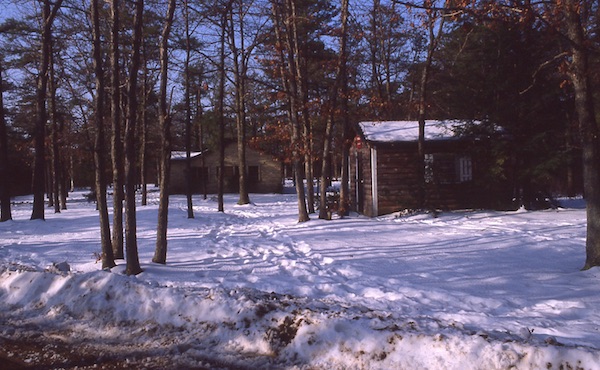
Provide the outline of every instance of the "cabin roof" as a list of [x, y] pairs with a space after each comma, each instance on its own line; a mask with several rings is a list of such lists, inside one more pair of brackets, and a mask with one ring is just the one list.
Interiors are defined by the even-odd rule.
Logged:
[[[363, 136], [366, 141], [382, 143], [405, 142], [414, 142], [418, 141], [419, 133], [419, 128], [418, 121], [365, 121], [358, 124]], [[448, 120], [426, 120], [425, 125], [425, 140], [431, 141], [438, 140], [449, 140], [458, 138], [460, 136], [457, 132], [459, 128], [464, 127], [472, 121]]]
[[[171, 155], [170, 159], [173, 160], [185, 160], [187, 156], [187, 152], [185, 151], [171, 151]], [[194, 152], [190, 152], [190, 158], [193, 158], [201, 155], [203, 153], [199, 151], [192, 151]]]

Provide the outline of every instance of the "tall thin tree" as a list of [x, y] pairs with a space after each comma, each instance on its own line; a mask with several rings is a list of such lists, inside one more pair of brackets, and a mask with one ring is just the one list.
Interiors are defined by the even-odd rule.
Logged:
[[135, 6], [132, 53], [127, 91], [128, 102], [127, 109], [127, 118], [125, 132], [125, 218], [126, 275], [135, 275], [142, 272], [139, 260], [137, 241], [137, 225], [135, 196], [136, 188], [136, 144], [135, 135], [138, 122], [138, 98], [137, 93], [138, 83], [138, 75], [140, 68], [140, 59], [143, 30], [144, 0], [136, 0]]
[[8, 136], [6, 124], [6, 117], [3, 97], [4, 93], [3, 60], [0, 59], [0, 208], [0, 222], [11, 220], [12, 216], [10, 200], [10, 195], [8, 169]]
[[[349, 107], [349, 89], [348, 66], [348, 53], [347, 48], [348, 36], [347, 24], [345, 32], [342, 32], [342, 49], [340, 52], [342, 56], [340, 91], [341, 124], [342, 128], [341, 147], [341, 168], [340, 195], [338, 213], [341, 217], [348, 214], [350, 209], [350, 168], [349, 164], [350, 156], [350, 149], [352, 144], [353, 136], [350, 120]], [[349, 0], [342, 0], [342, 17], [349, 17]]]
[[44, 197], [46, 181], [45, 176], [45, 169], [46, 165], [45, 156], [45, 150], [46, 128], [48, 114], [47, 111], [47, 89], [48, 83], [51, 47], [52, 27], [57, 14], [62, 4], [63, 0], [57, 0], [53, 3], [49, 0], [42, 0], [41, 39], [41, 49], [36, 91], [36, 111], [37, 113], [34, 130], [34, 165], [32, 185], [33, 195], [33, 208], [31, 218], [45, 220], [44, 203]]
[[[431, 70], [434, 54], [443, 32], [445, 20], [442, 10], [427, 6], [427, 4], [431, 5], [431, 2], [425, 0], [425, 25], [428, 35], [428, 46], [425, 60], [422, 67], [419, 86], [418, 115], [417, 113], [419, 130], [418, 141], [418, 158], [419, 180], [418, 202], [421, 207], [427, 207], [427, 202], [425, 168], [425, 128], [427, 112], [428, 96], [428, 84], [431, 74]], [[445, 5], [448, 6], [448, 0], [445, 0]]]
[[166, 264], [169, 195], [170, 163], [171, 141], [171, 119], [167, 102], [168, 66], [169, 59], [168, 44], [173, 21], [176, 4], [176, 0], [170, 0], [168, 5], [167, 14], [163, 26], [160, 43], [160, 60], [161, 70], [160, 74], [159, 107], [159, 123], [161, 135], [160, 162], [160, 195], [158, 215], [157, 237], [155, 253], [152, 261], [156, 263]]
[[303, 143], [301, 135], [301, 126], [299, 114], [299, 91], [297, 82], [296, 63], [295, 59], [297, 56], [293, 47], [290, 23], [297, 21], [295, 13], [287, 1], [281, 4], [276, 1], [272, 1], [272, 12], [276, 44], [275, 49], [277, 50], [279, 61], [279, 73], [285, 93], [288, 105], [287, 113], [289, 122], [291, 127], [291, 139], [292, 160], [298, 204], [298, 222], [305, 222], [310, 220], [306, 200], [306, 196], [304, 188], [304, 177], [302, 169], [302, 155]]
[[329, 108], [326, 126], [323, 148], [321, 173], [320, 188], [320, 198], [319, 219], [327, 219], [330, 215], [327, 208], [327, 190], [330, 180], [327, 175], [330, 171], [330, 166], [332, 166], [331, 154], [333, 134], [333, 128], [339, 92], [341, 85], [347, 82], [345, 77], [346, 69], [346, 62], [348, 10], [349, 0], [342, 0], [341, 14], [340, 41], [340, 48], [336, 68], [336, 78], [331, 90], [329, 97]]
[[225, 62], [225, 48], [227, 21], [227, 17], [230, 11], [232, 0], [228, 0], [225, 7], [221, 10], [220, 29], [219, 52], [218, 72], [219, 74], [218, 101], [217, 112], [219, 127], [219, 161], [218, 184], [218, 212], [224, 212], [224, 187], [225, 165], [225, 81], [226, 77]]
[[303, 20], [307, 20], [311, 17], [305, 14], [298, 14], [297, 0], [287, 0], [287, 6], [290, 12], [290, 17], [287, 21], [288, 32], [286, 33], [288, 41], [287, 43], [295, 56], [293, 59], [295, 76], [293, 77], [297, 87], [297, 97], [300, 111], [299, 119], [301, 120], [302, 136], [302, 150], [304, 154], [304, 170], [306, 182], [306, 188], [307, 209], [308, 213], [314, 213], [315, 198], [313, 168], [313, 155], [312, 124], [309, 112], [309, 98], [307, 62], [307, 49], [305, 44], [305, 40], [301, 40], [299, 23]]
[[100, 219], [102, 254], [102, 269], [111, 268], [115, 266], [114, 257], [111, 243], [110, 226], [107, 201], [105, 171], [106, 169], [104, 156], [106, 152], [104, 134], [104, 113], [105, 109], [104, 102], [104, 83], [103, 60], [101, 52], [101, 42], [99, 14], [99, 0], [91, 0], [91, 18], [92, 22], [93, 56], [96, 88], [95, 101], [95, 130], [94, 159], [96, 176], [95, 185], [96, 198]]
[[120, 18], [119, 14], [120, 0], [112, 0], [110, 7], [112, 21], [110, 43], [110, 63], [111, 89], [110, 93], [111, 101], [111, 121], [112, 125], [111, 148], [113, 180], [113, 212], [112, 245], [115, 258], [120, 259], [124, 259], [123, 203], [124, 197], [123, 183], [124, 161], [123, 155], [121, 102], [120, 71], [119, 59], [120, 61], [119, 40]]
[[142, 45], [142, 56], [143, 60], [142, 65], [143, 73], [142, 71], [143, 84], [141, 89], [142, 91], [142, 109], [140, 109], [140, 125], [141, 123], [140, 132], [140, 165], [141, 197], [141, 205], [146, 207], [148, 198], [148, 191], [147, 187], [148, 179], [148, 129], [149, 121], [147, 112], [148, 100], [150, 92], [150, 86], [148, 68], [148, 62], [146, 54], [146, 49], [145, 45], [146, 41], [144, 41]]
[[582, 19], [590, 13], [583, 1], [577, 0], [568, 0], [561, 4], [566, 29], [566, 33], [570, 41], [571, 49], [571, 63], [570, 76], [575, 96], [575, 108], [578, 118], [582, 143], [584, 190], [586, 201], [587, 225], [586, 250], [586, 258], [584, 269], [588, 269], [595, 266], [600, 266], [600, 153], [599, 131], [593, 96], [591, 77], [589, 40], [586, 35]]
[[184, 64], [184, 76], [185, 92], [184, 101], [186, 117], [185, 118], [185, 136], [186, 158], [185, 168], [186, 168], [186, 186], [187, 214], [188, 218], [194, 218], [193, 204], [192, 199], [192, 182], [193, 178], [192, 174], [191, 157], [192, 131], [191, 90], [191, 72], [190, 67], [191, 51], [190, 12], [188, 0], [184, 0], [184, 9], [185, 41], [186, 54]]
[[246, 148], [247, 144], [246, 139], [247, 104], [248, 96], [247, 92], [249, 63], [253, 51], [262, 41], [262, 33], [255, 29], [255, 37], [248, 42], [247, 27], [246, 23], [250, 8], [253, 4], [252, 2], [237, 0], [233, 4], [229, 18], [228, 37], [228, 42], [232, 55], [235, 110], [237, 134], [237, 145], [239, 176], [238, 180], [239, 196], [238, 204], [246, 204], [250, 203], [250, 199], [248, 189], [248, 179], [246, 153]]
[[60, 160], [59, 137], [59, 122], [56, 91], [57, 89], [54, 58], [54, 41], [51, 37], [49, 75], [49, 96], [51, 124], [51, 167], [50, 165], [52, 192], [52, 204], [55, 213], [60, 213], [61, 209], [60, 204], [60, 195], [61, 173]]

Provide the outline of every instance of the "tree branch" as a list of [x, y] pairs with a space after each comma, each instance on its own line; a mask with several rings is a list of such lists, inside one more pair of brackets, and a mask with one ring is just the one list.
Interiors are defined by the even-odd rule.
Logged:
[[538, 67], [535, 71], [532, 76], [532, 83], [525, 89], [519, 92], [520, 96], [526, 93], [533, 88], [536, 82], [537, 76], [541, 71], [542, 69], [560, 59], [565, 56], [569, 55], [569, 52], [563, 52], [546, 61], [538, 66]]

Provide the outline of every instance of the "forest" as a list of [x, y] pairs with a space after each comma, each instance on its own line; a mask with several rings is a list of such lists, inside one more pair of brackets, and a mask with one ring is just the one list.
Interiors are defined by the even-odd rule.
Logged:
[[[251, 202], [245, 183], [245, 148], [251, 147], [270, 154], [289, 167], [297, 189], [299, 223], [307, 221], [316, 211], [322, 219], [327, 185], [334, 178], [341, 180], [339, 213], [348, 212], [348, 154], [355, 135], [354, 125], [361, 120], [414, 120], [423, 125], [426, 119], [458, 119], [482, 122], [473, 129], [493, 143], [479, 155], [489, 156], [488, 181], [512, 180], [516, 202], [523, 205], [537, 196], [572, 196], [584, 194], [587, 202], [586, 268], [600, 265], [600, 180], [597, 106], [599, 79], [600, 8], [597, 1], [571, 0], [538, 1], [438, 0], [409, 1], [393, 0], [352, 1], [308, 0], [168, 0], [2, 0], [0, 7], [0, 194], [3, 221], [11, 219], [10, 196], [33, 193], [32, 220], [45, 218], [44, 213], [64, 210], [69, 189], [90, 186], [99, 211], [103, 268], [113, 268], [115, 259], [127, 259], [127, 274], [141, 273], [136, 246], [136, 192], [142, 192], [142, 207], [147, 200], [147, 184], [156, 183], [161, 191], [154, 262], [166, 264], [170, 154], [174, 149], [188, 152], [222, 149], [226, 140], [236, 140], [239, 154], [239, 205]], [[191, 195], [188, 191], [188, 217], [194, 218]], [[218, 192], [218, 208], [223, 211], [223, 191]], [[318, 178], [321, 189], [315, 189], [312, 180]], [[113, 204], [108, 204], [107, 192], [111, 191]]]

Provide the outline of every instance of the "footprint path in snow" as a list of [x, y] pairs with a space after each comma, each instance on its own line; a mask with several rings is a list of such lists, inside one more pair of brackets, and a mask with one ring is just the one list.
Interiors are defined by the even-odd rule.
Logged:
[[[348, 278], [341, 272], [331, 266], [333, 259], [314, 252], [306, 242], [293, 240], [283, 229], [289, 229], [289, 225], [283, 225], [276, 222], [265, 222], [265, 217], [257, 218], [261, 207], [251, 206], [239, 210], [234, 208], [218, 217], [211, 216], [203, 219], [199, 215], [199, 249], [196, 254], [197, 265], [193, 266], [195, 276], [201, 279], [198, 284], [213, 285], [223, 285], [231, 287], [247, 286], [250, 282], [258, 290], [273, 291], [286, 294], [326, 296], [344, 285]], [[203, 208], [199, 213], [208, 212]]]

